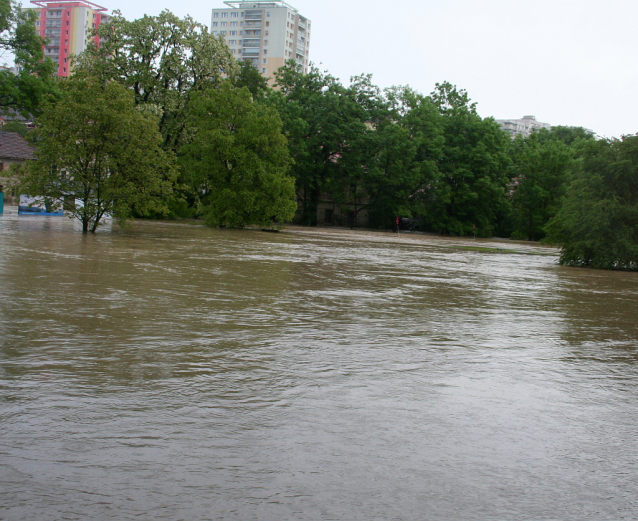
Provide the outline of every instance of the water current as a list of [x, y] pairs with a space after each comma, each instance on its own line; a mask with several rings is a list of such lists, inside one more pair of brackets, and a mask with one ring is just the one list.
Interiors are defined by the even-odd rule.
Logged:
[[210, 229], [182, 224], [137, 221], [131, 229], [108, 228], [93, 236], [82, 236], [77, 225], [65, 219], [20, 217], [11, 212], [0, 217], [0, 520], [82, 519], [223, 520], [450, 520], [638, 520], [638, 274], [560, 267], [555, 250], [532, 244], [361, 231], [289, 228], [280, 233]]

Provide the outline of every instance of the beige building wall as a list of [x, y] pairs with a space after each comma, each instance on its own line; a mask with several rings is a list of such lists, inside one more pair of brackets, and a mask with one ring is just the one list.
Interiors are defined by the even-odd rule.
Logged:
[[230, 7], [212, 10], [210, 32], [215, 35], [223, 36], [236, 59], [252, 62], [263, 76], [273, 78], [275, 71], [292, 58], [306, 73], [308, 69], [311, 23], [307, 18], [299, 14], [298, 10], [283, 1], [261, 2], [237, 0], [223, 2]]

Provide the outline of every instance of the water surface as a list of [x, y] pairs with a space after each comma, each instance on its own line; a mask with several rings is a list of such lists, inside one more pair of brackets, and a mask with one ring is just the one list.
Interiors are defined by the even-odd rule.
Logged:
[[535, 245], [367, 232], [290, 229], [276, 235], [253, 230], [229, 231], [166, 223], [138, 222], [130, 231], [117, 228], [84, 238], [72, 222], [58, 218], [24, 218], [5, 213], [0, 226], [0, 519], [431, 520], [617, 520], [638, 518], [638, 437], [636, 433], [638, 357], [638, 274], [558, 267], [555, 251]]

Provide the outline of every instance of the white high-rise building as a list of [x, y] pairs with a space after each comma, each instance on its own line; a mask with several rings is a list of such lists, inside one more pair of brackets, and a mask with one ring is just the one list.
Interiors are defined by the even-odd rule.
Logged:
[[218, 9], [213, 9], [210, 30], [212, 34], [223, 36], [236, 59], [251, 62], [263, 76], [271, 78], [276, 70], [292, 59], [306, 72], [308, 71], [311, 21], [299, 14], [298, 10], [284, 1], [260, 1], [230, 0], [223, 2], [230, 7]]
[[552, 126], [547, 123], [537, 122], [535, 116], [531, 115], [527, 115], [520, 119], [496, 119], [496, 122], [500, 125], [502, 129], [510, 134], [513, 139], [515, 137], [520, 134], [527, 138], [533, 131], [537, 131], [543, 128], [551, 130]]

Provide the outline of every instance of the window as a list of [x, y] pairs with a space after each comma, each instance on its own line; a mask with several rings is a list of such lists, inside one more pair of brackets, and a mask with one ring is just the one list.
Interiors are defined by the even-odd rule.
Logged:
[[265, 65], [267, 63], [267, 59], [263, 58], [265, 59], [262, 60]]
[[67, 37], [69, 35], [69, 31], [67, 30], [65, 32]]
[[238, 54], [241, 54], [242, 53], [242, 49], [238, 49]]
[[217, 27], [218, 26], [218, 22], [213, 22], [212, 25], [213, 27]]
[[268, 54], [267, 53], [267, 49], [264, 49], [263, 52], [264, 55]]
[[231, 23], [230, 21], [230, 26], [236, 27], [238, 26], [238, 22], [234, 21], [232, 21]]
[[236, 36], [237, 32], [238, 31], [231, 31], [229, 32], [230, 36]]
[[217, 18], [219, 17], [219, 13], [215, 12], [214, 14], [213, 12], [213, 18]]
[[270, 12], [267, 12], [267, 17], [270, 17]]
[[[96, 14], [94, 12], [92, 16], [93, 18], [94, 20], [96, 18]], [[71, 13], [66, 13], [69, 14]]]
[[227, 32], [228, 31], [220, 31], [220, 34], [224, 36], [226, 36]]
[[39, 27], [40, 25], [40, 21], [36, 21], [35, 24], [36, 27]]
[[266, 21], [266, 25], [268, 28], [269, 24], [269, 21]]
[[264, 40], [264, 45], [267, 46], [268, 44], [268, 40]]
[[213, 31], [212, 33], [213, 35], [217, 35], [218, 33], [218, 31]]
[[240, 36], [243, 35], [244, 32], [243, 31], [239, 31], [239, 34]]
[[229, 45], [236, 45], [236, 40], [229, 40]]
[[66, 24], [66, 26], [69, 26], [69, 22], [67, 19]]
[[262, 73], [266, 73], [266, 68], [262, 68]]
[[227, 22], [221, 22], [221, 27], [225, 27], [227, 26]]
[[236, 18], [238, 17], [238, 13], [237, 12], [233, 12], [232, 14], [231, 12], [231, 17]]
[[227, 12], [223, 12], [221, 16], [222, 18], [226, 18], [228, 17], [228, 13]]

